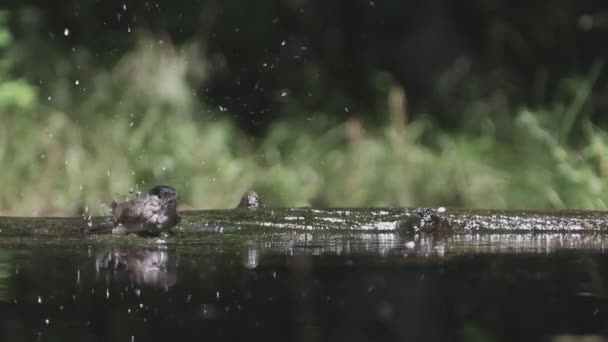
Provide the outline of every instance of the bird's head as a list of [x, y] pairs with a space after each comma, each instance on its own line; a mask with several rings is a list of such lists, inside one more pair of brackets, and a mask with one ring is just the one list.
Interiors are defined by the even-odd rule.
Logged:
[[165, 185], [161, 185], [153, 188], [148, 192], [148, 195], [158, 197], [161, 201], [166, 202], [173, 201], [177, 201], [178, 197], [178, 195], [175, 189], [169, 186]]

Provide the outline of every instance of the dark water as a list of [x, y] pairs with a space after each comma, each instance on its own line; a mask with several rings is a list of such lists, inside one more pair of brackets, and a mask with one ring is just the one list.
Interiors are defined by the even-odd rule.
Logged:
[[608, 336], [608, 260], [602, 239], [572, 235], [530, 236], [471, 236], [442, 241], [403, 241], [394, 235], [316, 236], [300, 233], [285, 239], [260, 238], [247, 241], [214, 236], [197, 240], [173, 240], [137, 239], [124, 242], [118, 239], [24, 240], [3, 241], [0, 246], [0, 340], [5, 341], [236, 341], [250, 340], [271, 341], [493, 341], [558, 340], [566, 335]]

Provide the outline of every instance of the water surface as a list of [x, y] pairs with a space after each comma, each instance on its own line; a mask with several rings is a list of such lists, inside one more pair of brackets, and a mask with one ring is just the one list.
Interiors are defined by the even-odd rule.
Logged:
[[204, 234], [189, 238], [126, 238], [121, 237], [5, 238], [0, 241], [0, 337], [2, 341], [182, 341], [196, 340], [325, 341], [485, 341], [550, 340], [570, 335], [608, 336], [608, 298], [606, 292], [608, 261], [602, 237], [572, 234], [516, 235], [503, 234], [458, 236], [441, 240], [428, 237], [410, 241], [395, 234], [291, 233], [280, 235], [257, 235], [233, 237], [229, 234]]

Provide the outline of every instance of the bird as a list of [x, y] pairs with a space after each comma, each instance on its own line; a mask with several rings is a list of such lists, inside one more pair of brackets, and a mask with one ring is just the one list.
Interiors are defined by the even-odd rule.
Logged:
[[138, 197], [122, 202], [113, 201], [111, 205], [112, 213], [105, 223], [90, 227], [88, 231], [94, 233], [101, 233], [110, 231], [114, 234], [123, 234], [134, 233], [140, 235], [158, 235], [163, 232], [167, 232], [181, 220], [177, 211], [177, 201], [179, 197], [176, 190], [170, 186], [164, 185], [160, 185], [150, 189], [147, 195]]
[[265, 205], [258, 193], [254, 191], [247, 191], [242, 197], [240, 202], [237, 207], [237, 209], [246, 208], [252, 210], [260, 209], [265, 208]]

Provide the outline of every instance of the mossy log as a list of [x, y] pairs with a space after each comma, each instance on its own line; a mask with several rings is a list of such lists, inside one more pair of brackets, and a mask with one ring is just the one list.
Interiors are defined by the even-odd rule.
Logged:
[[[218, 210], [180, 211], [182, 221], [171, 230], [179, 236], [185, 236], [206, 233], [270, 232], [297, 231], [310, 232], [327, 231], [356, 233], [391, 232], [406, 236], [415, 235], [431, 235], [439, 237], [467, 234], [502, 233], [519, 234], [561, 232], [572, 233], [606, 234], [608, 230], [608, 213], [596, 211], [567, 211], [491, 210], [431, 208], [337, 208], [327, 209], [305, 208], [261, 208], [252, 209], [246, 208]], [[33, 236], [88, 234], [87, 227], [104, 221], [103, 217], [84, 218], [80, 217], [35, 217], [0, 217], [0, 236]]]

